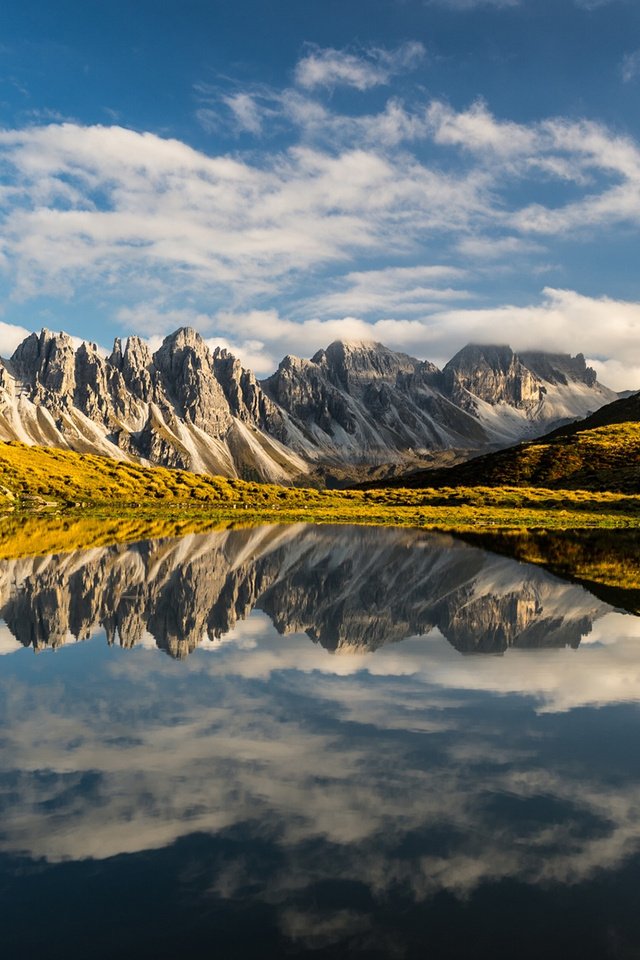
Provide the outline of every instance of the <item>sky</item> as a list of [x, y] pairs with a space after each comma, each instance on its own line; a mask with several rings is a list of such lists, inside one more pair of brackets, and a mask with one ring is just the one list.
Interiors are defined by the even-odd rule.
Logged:
[[9, 355], [27, 332], [46, 327], [96, 342], [108, 352], [115, 336], [143, 335], [154, 345], [180, 325], [195, 326], [210, 343], [226, 345], [260, 376], [269, 375], [287, 352], [307, 357], [337, 338], [375, 340], [441, 365], [468, 341], [509, 343], [514, 347], [583, 352], [606, 384], [618, 389], [640, 389], [640, 299], [637, 256], [640, 225], [640, 4], [635, 0], [161, 0], [4, 0], [0, 22], [0, 355]]

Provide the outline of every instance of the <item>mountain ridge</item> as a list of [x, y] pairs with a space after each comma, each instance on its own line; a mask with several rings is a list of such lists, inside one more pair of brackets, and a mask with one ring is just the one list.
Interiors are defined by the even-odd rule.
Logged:
[[106, 455], [118, 459], [276, 483], [317, 482], [333, 472], [355, 479], [372, 471], [396, 471], [491, 450], [592, 412], [617, 395], [599, 383], [581, 355], [514, 353], [509, 346], [466, 346], [441, 371], [432, 363], [390, 349], [374, 341], [335, 341], [306, 360], [288, 354], [271, 376], [261, 381], [225, 348], [210, 349], [195, 329], [183, 327], [166, 337], [155, 352], [138, 336], [115, 340], [111, 354], [105, 357], [94, 343], [75, 344], [69, 335], [42, 330], [25, 338], [9, 360], [0, 361], [0, 438]]

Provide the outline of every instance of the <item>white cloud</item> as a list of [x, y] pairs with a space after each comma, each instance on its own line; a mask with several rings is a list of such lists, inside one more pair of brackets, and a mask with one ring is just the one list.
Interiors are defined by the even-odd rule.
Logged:
[[393, 50], [381, 48], [369, 48], [359, 53], [336, 49], [310, 46], [305, 56], [300, 59], [295, 70], [295, 81], [297, 85], [309, 90], [321, 87], [330, 88], [341, 85], [350, 86], [362, 91], [381, 85], [387, 84], [393, 75], [413, 67], [424, 58], [425, 50], [422, 44], [414, 41], [406, 43]]
[[262, 126], [262, 121], [260, 109], [254, 98], [248, 93], [242, 92], [238, 92], [225, 97], [225, 102], [235, 117], [238, 126], [241, 130], [256, 134], [261, 132]]
[[[586, 296], [571, 290], [545, 288], [539, 301], [523, 306], [509, 305], [483, 308], [445, 307], [446, 300], [464, 299], [464, 292], [444, 286], [430, 288], [432, 307], [426, 315], [414, 316], [426, 288], [414, 282], [429, 276], [428, 268], [411, 268], [405, 279], [401, 271], [371, 271], [370, 286], [367, 273], [359, 272], [347, 275], [344, 292], [329, 293], [308, 307], [320, 313], [339, 303], [341, 297], [361, 302], [360, 314], [337, 317], [315, 315], [303, 320], [289, 319], [275, 310], [227, 311], [206, 315], [185, 310], [172, 312], [167, 316], [141, 309], [140, 316], [149, 318], [149, 325], [168, 332], [180, 325], [196, 326], [216, 344], [225, 345], [260, 376], [272, 373], [280, 359], [289, 352], [306, 358], [336, 339], [378, 341], [394, 349], [443, 365], [458, 350], [468, 343], [509, 343], [515, 350], [538, 349], [568, 353], [583, 352], [601, 375], [602, 382], [615, 390], [640, 389], [640, 303]], [[372, 320], [363, 319], [363, 304], [375, 311], [393, 301], [406, 315]], [[121, 322], [141, 327], [136, 314], [129, 311], [120, 313]]]
[[625, 55], [621, 65], [621, 74], [623, 82], [628, 83], [636, 79], [640, 74], [640, 50], [636, 50]]
[[441, 101], [433, 101], [429, 108], [428, 117], [432, 127], [435, 142], [445, 145], [461, 146], [465, 149], [475, 152], [489, 152], [505, 155], [520, 155], [534, 152], [536, 145], [536, 129], [511, 122], [501, 122], [496, 120], [482, 101], [476, 101], [468, 111], [456, 112]]
[[394, 245], [398, 253], [411, 247], [420, 235], [465, 224], [473, 209], [482, 209], [482, 181], [472, 176], [458, 178], [432, 171], [407, 156], [386, 157], [372, 150], [350, 149], [334, 154], [300, 145], [273, 157], [265, 169], [225, 156], [209, 157], [179, 142], [118, 128], [84, 127], [66, 124], [0, 133], [0, 148], [16, 179], [5, 207], [4, 236], [6, 255], [15, 272], [14, 296], [28, 297], [45, 292], [69, 295], [80, 283], [99, 282], [105, 291], [122, 282], [139, 295], [144, 286], [170, 289], [178, 281], [192, 290], [234, 288], [244, 299], [275, 289], [294, 271]]
[[5, 357], [10, 357], [18, 346], [31, 332], [23, 327], [18, 325], [4, 323], [0, 320], [0, 356]]
[[[127, 332], [167, 333], [188, 316], [206, 336], [221, 338], [252, 356], [260, 370], [285, 352], [323, 346], [342, 330], [364, 332], [409, 351], [445, 358], [460, 344], [461, 330], [482, 327], [492, 338], [505, 320], [508, 330], [541, 310], [539, 347], [562, 342], [602, 360], [626, 362], [636, 348], [614, 337], [609, 354], [602, 339], [569, 318], [566, 337], [544, 323], [550, 309], [548, 300], [522, 313], [510, 306], [474, 311], [445, 311], [442, 305], [472, 296], [470, 279], [451, 274], [448, 280], [414, 272], [444, 261], [452, 271], [473, 261], [492, 261], [494, 271], [509, 269], [515, 257], [526, 257], [529, 275], [544, 270], [555, 255], [549, 245], [555, 235], [592, 239], [620, 224], [640, 226], [640, 149], [635, 141], [595, 123], [557, 118], [524, 125], [496, 118], [481, 101], [460, 112], [439, 101], [408, 106], [392, 97], [374, 114], [342, 115], [302, 91], [235, 90], [217, 99], [239, 130], [258, 133], [271, 122], [286, 125], [294, 140], [286, 149], [211, 156], [180, 142], [116, 127], [85, 127], [70, 123], [0, 132], [0, 152], [6, 176], [1, 192], [3, 278], [8, 301], [46, 295], [63, 300], [80, 293], [113, 306]], [[619, 306], [613, 299], [602, 302], [598, 323]], [[255, 315], [269, 318], [261, 330], [242, 328]], [[561, 322], [567, 310], [553, 305], [555, 320]], [[548, 181], [553, 181], [554, 202], [549, 201]], [[392, 256], [395, 267], [380, 268]]]
[[537, 243], [514, 236], [496, 237], [488, 236], [475, 236], [465, 237], [458, 242], [457, 249], [463, 256], [486, 260], [506, 259], [515, 256], [519, 257], [542, 252], [545, 248]]
[[303, 308], [308, 312], [313, 311], [325, 316], [334, 316], [342, 314], [367, 315], [399, 315], [424, 314], [434, 311], [442, 301], [452, 301], [469, 299], [468, 291], [449, 285], [464, 278], [465, 271], [457, 267], [437, 266], [391, 267], [380, 270], [355, 271], [348, 274], [334, 285], [339, 288], [306, 302]]

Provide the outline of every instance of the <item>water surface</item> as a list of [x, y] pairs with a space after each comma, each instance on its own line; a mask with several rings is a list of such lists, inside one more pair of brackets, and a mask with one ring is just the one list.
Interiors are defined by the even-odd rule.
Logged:
[[515, 559], [451, 536], [409, 530], [299, 526], [230, 531], [0, 563], [0, 757], [0, 874], [3, 956], [12, 957], [260, 957], [640, 957], [640, 817], [640, 623], [623, 597]]

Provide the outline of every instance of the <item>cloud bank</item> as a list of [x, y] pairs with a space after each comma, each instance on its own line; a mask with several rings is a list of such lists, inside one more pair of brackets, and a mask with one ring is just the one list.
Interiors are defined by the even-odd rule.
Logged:
[[[631, 137], [586, 119], [548, 118], [525, 124], [495, 116], [482, 100], [460, 109], [416, 90], [408, 100], [391, 95], [374, 109], [340, 111], [326, 94], [340, 85], [357, 92], [376, 91], [425, 56], [422, 45], [410, 42], [394, 49], [341, 50], [308, 46], [296, 66], [291, 88], [199, 85], [199, 113], [205, 130], [242, 134], [252, 143], [234, 152], [197, 149], [181, 141], [121, 127], [58, 123], [0, 132], [0, 161], [5, 177], [0, 196], [0, 281], [8, 304], [5, 319], [20, 305], [43, 300], [63, 328], [66, 302], [87, 303], [120, 332], [159, 336], [185, 321], [232, 348], [264, 374], [287, 352], [308, 354], [337, 336], [374, 338], [436, 361], [446, 360], [467, 339], [511, 340], [513, 345], [586, 352], [622, 388], [638, 386], [638, 305], [610, 296], [584, 296], [564, 282], [532, 295], [500, 303], [491, 288], [503, 277], [532, 277], [555, 268], [556, 244], [588, 244], [640, 228], [640, 145]], [[12, 329], [0, 329], [0, 350], [9, 353], [17, 335]]]

